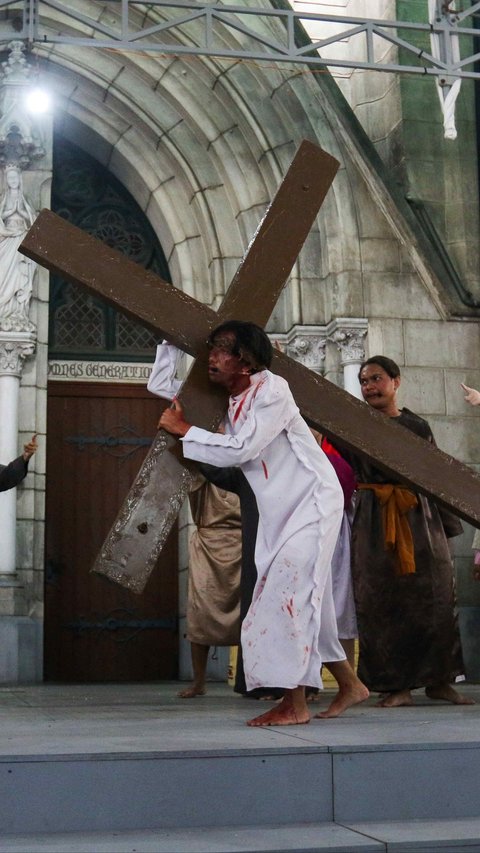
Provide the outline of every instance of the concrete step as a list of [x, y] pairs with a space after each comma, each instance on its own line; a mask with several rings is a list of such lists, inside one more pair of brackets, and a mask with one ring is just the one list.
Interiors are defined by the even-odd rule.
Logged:
[[360, 823], [348, 827], [329, 822], [314, 824], [295, 824], [283, 826], [208, 828], [157, 830], [102, 832], [83, 832], [25, 835], [0, 835], [0, 850], [4, 853], [393, 853], [411, 853], [417, 851], [424, 853], [474, 853], [480, 851], [480, 819], [465, 819], [459, 820]]
[[151, 829], [166, 830], [177, 828], [282, 825], [332, 822], [348, 826], [361, 821], [392, 821], [462, 819], [480, 815], [480, 743], [431, 744], [383, 744], [334, 747], [305, 746], [294, 732], [284, 748], [232, 749], [118, 753], [0, 756], [0, 831], [7, 833], [33, 833]]
[[[389, 712], [375, 707], [375, 697], [332, 720], [312, 719], [311, 725], [259, 729], [244, 725], [256, 704], [235, 696], [226, 687], [209, 685], [208, 697], [195, 701], [177, 699], [178, 685], [38, 686], [0, 690], [0, 833], [13, 844], [13, 836], [26, 835], [28, 853], [45, 838], [54, 851], [67, 851], [66, 842], [84, 844], [94, 834], [93, 850], [102, 841], [139, 851], [138, 838], [160, 852], [185, 849], [214, 851], [283, 850], [439, 850], [480, 850], [474, 817], [480, 819], [480, 688], [468, 688], [478, 704], [467, 706], [438, 705], [418, 695], [414, 706]], [[428, 835], [428, 823], [446, 820], [458, 822], [444, 836]], [[386, 828], [398, 827], [397, 835], [390, 837]], [[463, 834], [462, 826], [471, 827], [470, 835]], [[420, 825], [424, 826], [424, 836], [418, 835]], [[417, 834], [407, 836], [411, 825]]]

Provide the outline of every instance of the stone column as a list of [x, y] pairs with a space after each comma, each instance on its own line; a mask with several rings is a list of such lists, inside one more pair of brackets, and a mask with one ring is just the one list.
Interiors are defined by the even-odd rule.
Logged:
[[365, 349], [364, 342], [368, 329], [368, 320], [361, 318], [339, 318], [331, 322], [327, 328], [328, 339], [334, 342], [341, 354], [341, 363], [343, 370], [344, 390], [363, 400], [358, 379], [359, 368], [365, 357]]
[[[33, 353], [35, 348], [36, 328], [29, 315], [35, 267], [33, 263], [18, 252], [19, 245], [36, 218], [36, 211], [24, 194], [23, 173], [34, 161], [44, 158], [45, 151], [41, 134], [32, 118], [26, 112], [24, 104], [26, 91], [31, 84], [31, 69], [24, 55], [25, 47], [21, 41], [12, 41], [8, 46], [10, 52], [7, 61], [2, 63], [0, 94], [0, 257], [0, 410], [2, 414], [2, 428], [0, 432], [0, 464], [7, 464], [18, 456], [18, 403], [20, 380], [24, 358]], [[0, 552], [0, 575], [13, 575], [16, 570], [16, 489], [0, 493], [0, 528], [2, 532], [2, 548]]]
[[[23, 336], [18, 333], [0, 332], [0, 410], [2, 414], [2, 427], [0, 431], [0, 464], [7, 464], [18, 456], [18, 403], [19, 389], [23, 360], [34, 352], [35, 346], [32, 333], [26, 332]], [[0, 550], [0, 575], [14, 575], [16, 571], [16, 488], [0, 493], [0, 529], [2, 533], [2, 546]]]
[[[0, 432], [0, 462], [5, 465], [19, 455], [19, 432], [31, 434], [36, 424], [43, 428], [47, 391], [39, 386], [39, 362], [42, 376], [46, 374], [46, 343], [36, 347], [36, 322], [40, 319], [43, 329], [46, 321], [46, 283], [49, 277], [41, 270], [43, 299], [38, 298], [39, 274], [34, 263], [18, 252], [18, 247], [35, 219], [37, 210], [49, 204], [48, 182], [51, 174], [52, 127], [51, 117], [30, 114], [26, 107], [26, 95], [37, 82], [38, 70], [27, 60], [25, 44], [19, 40], [8, 43], [8, 59], [0, 64], [0, 401], [3, 427]], [[0, 551], [0, 683], [20, 683], [40, 680], [42, 672], [42, 631], [40, 589], [35, 573], [41, 564], [41, 555], [35, 556], [34, 542], [29, 540], [32, 530], [31, 505], [25, 512], [20, 533], [23, 549], [21, 563], [16, 552], [18, 529], [16, 489], [0, 493], [0, 522], [2, 533], [2, 547]], [[36, 361], [31, 364], [25, 389], [20, 387], [24, 360], [36, 350]], [[27, 488], [34, 488], [32, 474]], [[34, 467], [39, 470], [38, 456]]]

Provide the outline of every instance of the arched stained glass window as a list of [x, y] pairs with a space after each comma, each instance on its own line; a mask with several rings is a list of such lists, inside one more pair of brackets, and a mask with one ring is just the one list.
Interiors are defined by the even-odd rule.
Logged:
[[[123, 253], [130, 259], [170, 281], [167, 262], [157, 238], [147, 219], [135, 201], [117, 179], [91, 157], [66, 140], [56, 138], [54, 146], [52, 196], [52, 210], [65, 219]], [[79, 288], [51, 274], [49, 352], [51, 358], [86, 358], [106, 360], [140, 360], [152, 356], [157, 339], [152, 332]]]

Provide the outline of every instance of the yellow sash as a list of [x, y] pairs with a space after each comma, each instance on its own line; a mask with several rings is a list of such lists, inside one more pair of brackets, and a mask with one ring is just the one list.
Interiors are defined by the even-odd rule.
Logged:
[[390, 484], [360, 483], [356, 488], [373, 490], [382, 508], [382, 514], [385, 546], [386, 550], [396, 551], [397, 559], [397, 574], [402, 575], [415, 573], [416, 569], [415, 564], [413, 539], [407, 516], [408, 511], [418, 505], [417, 497], [407, 488]]

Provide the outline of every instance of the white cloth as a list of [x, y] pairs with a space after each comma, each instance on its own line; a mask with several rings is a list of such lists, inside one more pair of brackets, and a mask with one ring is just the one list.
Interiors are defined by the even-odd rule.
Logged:
[[[454, 140], [458, 136], [455, 124], [455, 104], [460, 91], [461, 79], [449, 78], [442, 85], [438, 76], [434, 76], [444, 120], [444, 138]], [[428, 0], [428, 7], [429, 23], [434, 24], [439, 16], [444, 23], [455, 19], [455, 2], [449, 2], [447, 11], [439, 7], [438, 0]], [[430, 40], [433, 58], [446, 61], [447, 57], [437, 34], [431, 33]], [[451, 55], [450, 62], [460, 62], [460, 50], [458, 36], [453, 36], [450, 40]]]
[[333, 596], [339, 639], [358, 639], [358, 632], [351, 571], [351, 528], [353, 517], [353, 505], [344, 511], [340, 530], [332, 560], [332, 582]]
[[156, 395], [170, 400], [177, 395], [181, 386], [182, 382], [174, 377], [178, 366], [178, 362], [181, 355], [181, 351], [173, 345], [163, 342], [157, 346], [155, 361], [147, 384], [147, 389], [152, 393]]
[[472, 543], [472, 549], [479, 550], [480, 550], [480, 529], [476, 529], [474, 533], [474, 535]]
[[255, 554], [258, 577], [251, 606], [242, 626], [242, 645], [247, 689], [264, 686], [294, 688], [298, 685], [322, 687], [320, 671], [323, 662], [345, 660], [345, 654], [339, 643], [332, 595], [331, 562], [343, 514], [343, 494], [333, 467], [318, 445], [300, 414], [285, 380], [266, 370], [252, 376], [247, 390], [230, 399], [224, 434], [214, 433], [192, 426], [182, 440], [184, 457], [219, 466], [240, 466], [256, 496], [259, 513], [259, 523]]

